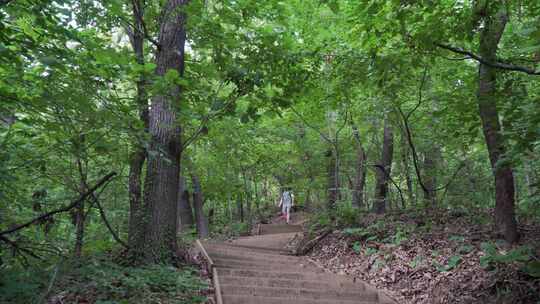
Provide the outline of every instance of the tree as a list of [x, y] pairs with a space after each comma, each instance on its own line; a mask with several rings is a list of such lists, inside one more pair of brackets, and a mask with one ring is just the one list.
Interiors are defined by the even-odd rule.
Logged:
[[151, 137], [148, 152], [147, 168], [144, 189], [145, 218], [144, 233], [144, 257], [147, 262], [158, 262], [172, 259], [178, 250], [176, 237], [177, 207], [180, 161], [181, 152], [180, 129], [178, 118], [178, 110], [180, 106], [181, 90], [177, 80], [184, 74], [184, 49], [186, 37], [185, 27], [186, 15], [183, 9], [188, 1], [184, 0], [168, 0], [163, 6], [161, 11], [156, 60], [156, 75], [173, 80], [165, 92], [161, 92], [152, 98], [149, 114], [149, 132]]
[[[517, 224], [514, 211], [515, 192], [513, 171], [510, 163], [504, 160], [506, 151], [505, 142], [501, 132], [497, 107], [497, 76], [499, 72], [496, 68], [480, 61], [478, 79], [478, 106], [487, 147], [495, 181], [495, 224], [503, 233], [506, 240], [512, 243], [518, 240]], [[486, 4], [482, 7], [478, 8], [476, 12], [484, 25], [480, 32], [479, 55], [488, 62], [496, 62], [498, 46], [509, 18], [505, 4], [495, 3], [490, 5]]]
[[391, 124], [387, 116], [384, 121], [384, 129], [382, 150], [379, 162], [376, 166], [376, 177], [375, 194], [373, 208], [374, 213], [381, 214], [385, 212], [388, 202], [387, 198], [388, 194], [388, 186], [391, 176], [391, 170], [393, 158], [393, 132]]

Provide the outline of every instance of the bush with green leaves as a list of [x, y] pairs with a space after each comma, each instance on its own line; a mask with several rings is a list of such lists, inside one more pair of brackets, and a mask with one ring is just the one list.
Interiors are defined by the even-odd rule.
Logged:
[[346, 227], [354, 226], [358, 224], [359, 218], [361, 215], [359, 208], [354, 208], [350, 202], [346, 201], [342, 201], [337, 204], [335, 212], [336, 218], [336, 222], [337, 226]]
[[124, 267], [113, 262], [108, 258], [86, 258], [76, 263], [70, 261], [55, 265], [40, 270], [32, 269], [2, 272], [0, 289], [0, 303], [36, 303], [43, 300], [48, 289], [50, 288], [49, 297], [61, 298], [63, 303], [78, 303], [79, 299], [85, 299], [87, 302], [105, 304], [103, 303], [172, 304], [204, 303], [206, 299], [200, 292], [208, 287], [201, 279], [195, 269], [187, 266], [180, 269], [171, 266], [159, 265], [153, 265], [141, 267]]
[[480, 259], [480, 266], [489, 270], [496, 270], [505, 265], [514, 264], [518, 265], [523, 272], [533, 277], [540, 278], [540, 262], [533, 259], [532, 248], [526, 245], [517, 247], [507, 251], [505, 250], [500, 250], [494, 242], [483, 242], [481, 247], [485, 254]]
[[249, 231], [249, 227], [247, 223], [243, 222], [236, 222], [231, 225], [231, 230], [232, 234], [236, 236], [243, 235], [247, 234]]

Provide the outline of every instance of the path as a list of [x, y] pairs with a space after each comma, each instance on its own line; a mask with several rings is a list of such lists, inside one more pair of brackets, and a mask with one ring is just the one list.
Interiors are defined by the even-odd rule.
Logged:
[[202, 242], [214, 264], [214, 269], [217, 273], [222, 297], [224, 304], [379, 304], [394, 304], [395, 302], [371, 287], [359, 282], [354, 282], [350, 278], [325, 272], [302, 257], [291, 256], [284, 247], [296, 234], [302, 231], [302, 226], [297, 224], [301, 219], [293, 218], [293, 223], [289, 225], [279, 223], [261, 225], [258, 235], [239, 238], [231, 242], [216, 243], [210, 242]]

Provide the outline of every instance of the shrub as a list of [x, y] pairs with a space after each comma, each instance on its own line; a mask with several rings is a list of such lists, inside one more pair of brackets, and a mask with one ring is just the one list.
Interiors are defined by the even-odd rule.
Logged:
[[66, 304], [84, 302], [103, 304], [107, 303], [166, 304], [203, 303], [206, 298], [200, 295], [202, 290], [207, 288], [206, 284], [200, 279], [196, 270], [190, 267], [179, 269], [171, 266], [159, 265], [140, 267], [125, 267], [112, 262], [108, 257], [94, 257], [84, 259], [76, 264], [72, 261], [64, 262], [60, 268], [54, 265], [40, 269], [16, 269], [2, 270], [0, 286], [0, 303], [32, 303], [45, 302], [43, 298], [50, 285], [52, 290], [48, 293], [50, 298], [54, 297]]
[[344, 227], [348, 227], [357, 225], [359, 221], [360, 209], [354, 208], [350, 202], [339, 202], [336, 207], [336, 221], [338, 226]]

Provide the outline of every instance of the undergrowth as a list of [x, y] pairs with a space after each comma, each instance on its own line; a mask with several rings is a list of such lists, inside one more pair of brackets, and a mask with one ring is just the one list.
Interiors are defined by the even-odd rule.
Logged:
[[125, 304], [131, 303], [150, 304], [177, 304], [204, 303], [206, 298], [202, 295], [207, 286], [198, 275], [198, 270], [187, 266], [180, 269], [171, 266], [161, 265], [153, 265], [141, 267], [127, 267], [116, 264], [107, 256], [93, 256], [77, 262], [67, 261], [41, 268], [28, 269], [3, 269], [0, 281], [0, 303], [66, 303]]

